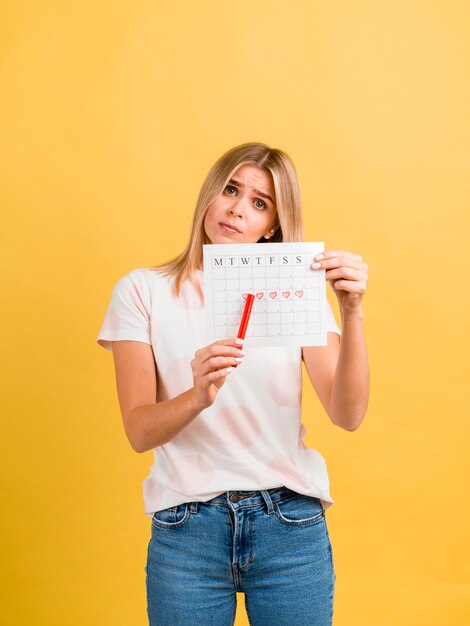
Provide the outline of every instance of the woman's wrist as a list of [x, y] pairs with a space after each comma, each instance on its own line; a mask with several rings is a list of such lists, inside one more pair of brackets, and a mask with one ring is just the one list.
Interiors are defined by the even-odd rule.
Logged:
[[364, 317], [362, 306], [356, 306], [358, 307], [346, 308], [340, 308], [341, 319], [343, 324], [346, 322], [355, 321], [363, 321]]
[[198, 397], [198, 395], [195, 386], [188, 390], [188, 397], [192, 411], [199, 413], [211, 405], [203, 405]]

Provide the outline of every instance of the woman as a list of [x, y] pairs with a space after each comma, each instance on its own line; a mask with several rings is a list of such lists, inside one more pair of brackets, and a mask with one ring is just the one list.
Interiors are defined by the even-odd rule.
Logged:
[[369, 389], [369, 374], [361, 305], [366, 286], [368, 267], [357, 254], [329, 249], [312, 261], [312, 271], [323, 269], [338, 300], [342, 319], [341, 332], [327, 302], [328, 346], [251, 348], [248, 337], [244, 351], [235, 337], [204, 344], [202, 244], [303, 241], [300, 197], [295, 169], [287, 154], [260, 143], [247, 143], [229, 150], [214, 164], [201, 188], [186, 249], [166, 265], [132, 270], [117, 282], [97, 342], [113, 352], [119, 400], [126, 433], [135, 452], [154, 451], [154, 463], [143, 485], [145, 513], [153, 522], [145, 566], [149, 625], [199, 624], [221, 626], [234, 623], [237, 591], [245, 593], [245, 606], [251, 624], [326, 626], [332, 622], [335, 573], [325, 511], [332, 503], [324, 457], [304, 444], [305, 427], [301, 423], [302, 359], [319, 398], [333, 423], [349, 431], [357, 429], [366, 413]]

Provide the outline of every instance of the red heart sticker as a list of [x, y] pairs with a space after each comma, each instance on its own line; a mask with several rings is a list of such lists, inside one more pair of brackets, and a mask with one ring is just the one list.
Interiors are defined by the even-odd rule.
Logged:
[[243, 293], [242, 296], [244, 300], [246, 300], [248, 295], [247, 293]]
[[295, 290], [295, 295], [299, 297], [300, 298], [302, 298], [304, 292], [302, 291], [304, 290], [297, 290], [296, 292]]
[[257, 291], [256, 296], [259, 300], [262, 298], [263, 298], [264, 294], [263, 292], [258, 292]]
[[285, 296], [283, 297], [287, 299], [290, 295], [290, 291], [286, 291], [282, 292], [282, 295]]
[[270, 292], [269, 295], [271, 299], [275, 299], [277, 295], [277, 291], [272, 291], [274, 292]]

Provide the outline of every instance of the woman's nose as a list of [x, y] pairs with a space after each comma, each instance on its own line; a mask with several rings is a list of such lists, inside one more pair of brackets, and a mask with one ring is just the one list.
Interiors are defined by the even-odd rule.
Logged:
[[237, 214], [241, 214], [243, 211], [245, 207], [245, 199], [242, 197], [237, 197], [239, 198], [235, 198], [234, 202], [230, 205], [230, 211]]

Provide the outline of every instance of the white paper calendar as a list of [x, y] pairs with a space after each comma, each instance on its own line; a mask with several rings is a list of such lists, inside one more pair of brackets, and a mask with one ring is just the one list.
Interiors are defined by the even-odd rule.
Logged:
[[253, 346], [300, 346], [327, 345], [326, 312], [326, 287], [325, 270], [315, 270], [311, 268], [315, 255], [324, 250], [324, 242], [291, 242], [287, 243], [245, 244], [203, 244], [205, 317], [207, 341], [212, 342], [223, 338], [236, 337], [248, 292], [254, 293], [255, 298], [245, 338], [245, 344]]

